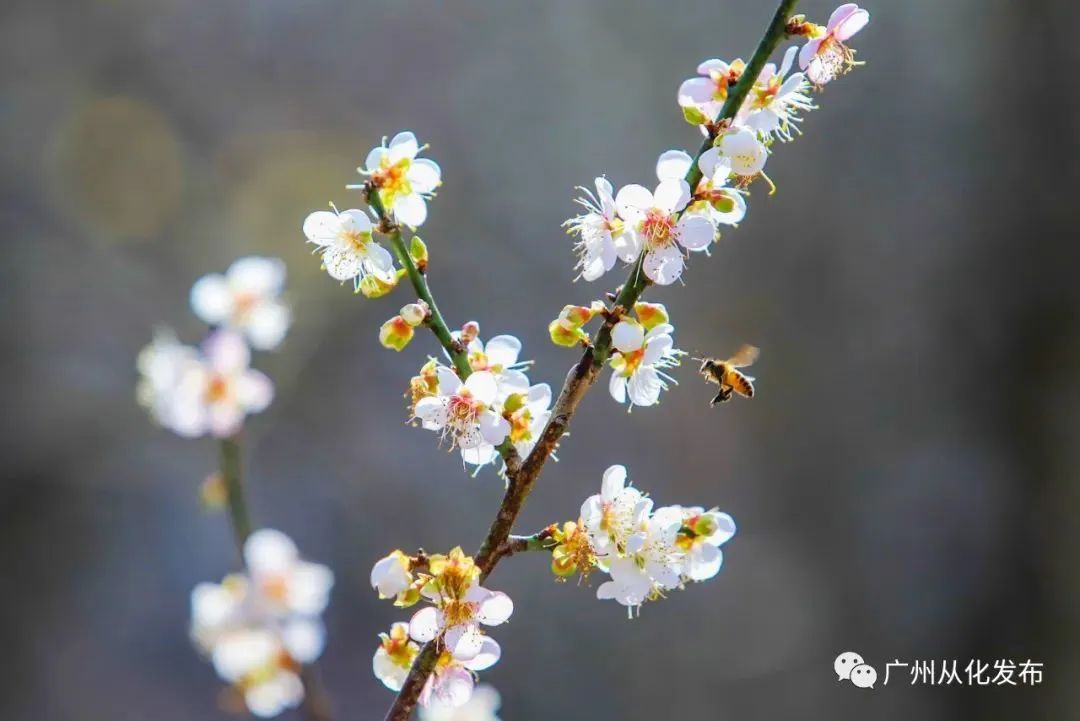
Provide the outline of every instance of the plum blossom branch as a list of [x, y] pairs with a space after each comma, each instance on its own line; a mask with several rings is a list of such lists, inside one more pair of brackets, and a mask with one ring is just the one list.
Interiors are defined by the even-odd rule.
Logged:
[[[611, 310], [576, 364], [571, 368], [539, 440], [520, 466], [512, 469], [508, 461], [507, 486], [503, 499], [475, 560], [484, 580], [502, 557], [529, 548], [529, 541], [511, 540], [510, 533], [524, 503], [548, 459], [565, 433], [581, 400], [598, 377], [611, 350], [613, 329], [622, 314], [634, 306], [650, 282], [644, 270], [647, 251], [643, 248], [634, 263], [627, 280], [618, 291]], [[786, 35], [788, 20], [798, 0], [781, 0], [745, 71], [728, 93], [718, 116], [707, 127], [708, 134], [686, 174], [687, 183], [695, 188], [703, 176], [697, 162], [713, 145], [719, 132], [734, 119], [770, 56]], [[389, 721], [406, 721], [438, 659], [438, 650], [434, 642], [428, 642], [418, 655], [385, 719]], [[424, 280], [410, 265], [406, 256], [403, 262], [421, 297], [430, 303], [430, 293], [425, 297], [415, 279]], [[404, 245], [397, 230], [391, 239], [401, 256]], [[446, 330], [444, 322], [436, 333], [446, 346], [440, 331]], [[368, 192], [369, 202], [377, 199], [378, 193]], [[378, 213], [382, 206], [373, 206]], [[385, 211], [379, 215], [385, 220]]]

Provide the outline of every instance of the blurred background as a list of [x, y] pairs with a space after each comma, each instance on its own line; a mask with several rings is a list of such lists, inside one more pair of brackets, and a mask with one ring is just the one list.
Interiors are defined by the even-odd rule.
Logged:
[[[406, 381], [435, 345], [422, 335], [400, 356], [377, 347], [377, 326], [410, 299], [404, 285], [391, 298], [370, 302], [327, 279], [299, 230], [311, 209], [357, 205], [355, 168], [383, 135], [413, 128], [443, 168], [445, 182], [422, 234], [432, 250], [431, 284], [449, 320], [479, 320], [483, 337], [513, 331], [537, 363], [532, 376], [558, 387], [577, 354], [549, 344], [545, 325], [566, 302], [587, 303], [609, 287], [573, 282], [573, 256], [559, 223], [575, 212], [573, 188], [604, 172], [616, 183], [651, 182], [658, 152], [699, 143], [675, 105], [675, 90], [703, 58], [749, 56], [773, 10], [772, 3], [702, 0], [515, 3], [312, 0], [198, 3], [175, 0], [9, 0], [0, 11], [0, 176], [5, 260], [0, 269], [5, 381], [0, 498], [1, 718], [55, 721], [222, 719], [218, 680], [186, 638], [190, 589], [237, 567], [225, 516], [201, 511], [196, 491], [217, 460], [213, 441], [185, 441], [153, 427], [134, 400], [134, 356], [160, 324], [197, 343], [204, 331], [185, 305], [192, 281], [246, 253], [284, 257], [296, 321], [283, 349], [255, 360], [278, 383], [275, 404], [248, 425], [249, 496], [258, 524], [282, 529], [337, 574], [321, 671], [339, 719], [380, 719], [392, 698], [369, 670], [377, 633], [405, 614], [377, 601], [367, 582], [372, 562], [392, 548], [476, 548], [503, 489], [491, 472], [470, 479], [431, 436], [404, 425]], [[637, 621], [587, 588], [554, 583], [540, 555], [512, 559], [489, 582], [516, 599], [514, 621], [497, 632], [505, 656], [485, 678], [503, 692], [503, 719], [991, 719], [1080, 717], [1080, 700], [1069, 681], [1080, 673], [1080, 528], [1073, 509], [1080, 505], [1080, 294], [1071, 192], [1078, 186], [1078, 103], [1066, 84], [1078, 59], [1064, 2], [871, 2], [872, 23], [853, 43], [868, 66], [828, 87], [798, 142], [778, 149], [768, 166], [779, 193], [755, 192], [746, 222], [690, 266], [685, 285], [650, 292], [674, 314], [677, 344], [695, 354], [725, 355], [744, 341], [762, 346], [757, 399], [709, 409], [710, 389], [686, 366], [661, 406], [625, 414], [598, 384], [523, 513], [520, 532], [570, 518], [615, 461], [662, 503], [717, 504], [740, 524], [719, 578], [644, 608]], [[831, 662], [840, 651], [857, 650], [881, 672], [886, 661], [1029, 659], [1046, 664], [1040, 687], [940, 688], [896, 682], [869, 693], [836, 682]], [[833, 4], [811, 0], [799, 8], [823, 23]]]

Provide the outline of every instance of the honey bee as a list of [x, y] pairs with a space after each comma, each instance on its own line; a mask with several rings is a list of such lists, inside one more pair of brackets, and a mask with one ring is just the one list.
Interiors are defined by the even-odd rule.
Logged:
[[710, 401], [710, 406], [729, 401], [734, 392], [751, 399], [754, 395], [753, 378], [737, 369], [751, 366], [759, 354], [759, 349], [750, 345], [742, 345], [733, 356], [723, 361], [713, 358], [704, 358], [699, 371], [708, 382], [716, 383], [719, 387], [719, 393]]

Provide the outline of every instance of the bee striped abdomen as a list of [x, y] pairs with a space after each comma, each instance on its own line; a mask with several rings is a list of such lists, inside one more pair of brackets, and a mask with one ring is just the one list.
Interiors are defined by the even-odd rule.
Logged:
[[754, 394], [754, 387], [752, 383], [752, 378], [744, 375], [736, 370], [732, 369], [726, 374], [725, 383], [731, 387], [734, 391], [747, 398], [753, 398]]

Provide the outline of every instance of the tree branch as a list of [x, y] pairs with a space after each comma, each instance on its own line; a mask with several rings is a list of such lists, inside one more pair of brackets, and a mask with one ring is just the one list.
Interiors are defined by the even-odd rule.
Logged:
[[[502, 557], [511, 554], [500, 551], [514, 546], [513, 542], [507, 545], [513, 525], [546, 462], [567, 430], [581, 400], [598, 377], [610, 352], [612, 331], [619, 313], [633, 307], [649, 283], [643, 271], [644, 250], [633, 265], [628, 278], [619, 291], [614, 302], [614, 310], [595, 334], [591, 344], [568, 374], [554, 407], [550, 418], [533, 450], [513, 473], [508, 472], [508, 485], [498, 512], [476, 557], [483, 581]], [[695, 155], [686, 179], [693, 189], [702, 178], [697, 159], [713, 145], [720, 125], [734, 118], [771, 54], [785, 37], [787, 20], [799, 0], [781, 0], [770, 23], [738, 82], [729, 89], [727, 98], [707, 137]], [[396, 699], [385, 717], [385, 721], [407, 721], [421, 691], [435, 665], [438, 655], [437, 638], [423, 648]], [[412, 279], [414, 273], [409, 271], [410, 260], [405, 252], [406, 269]], [[398, 231], [398, 246], [405, 248]], [[385, 217], [380, 204], [376, 212]], [[369, 193], [369, 198], [377, 199], [377, 193]]]

